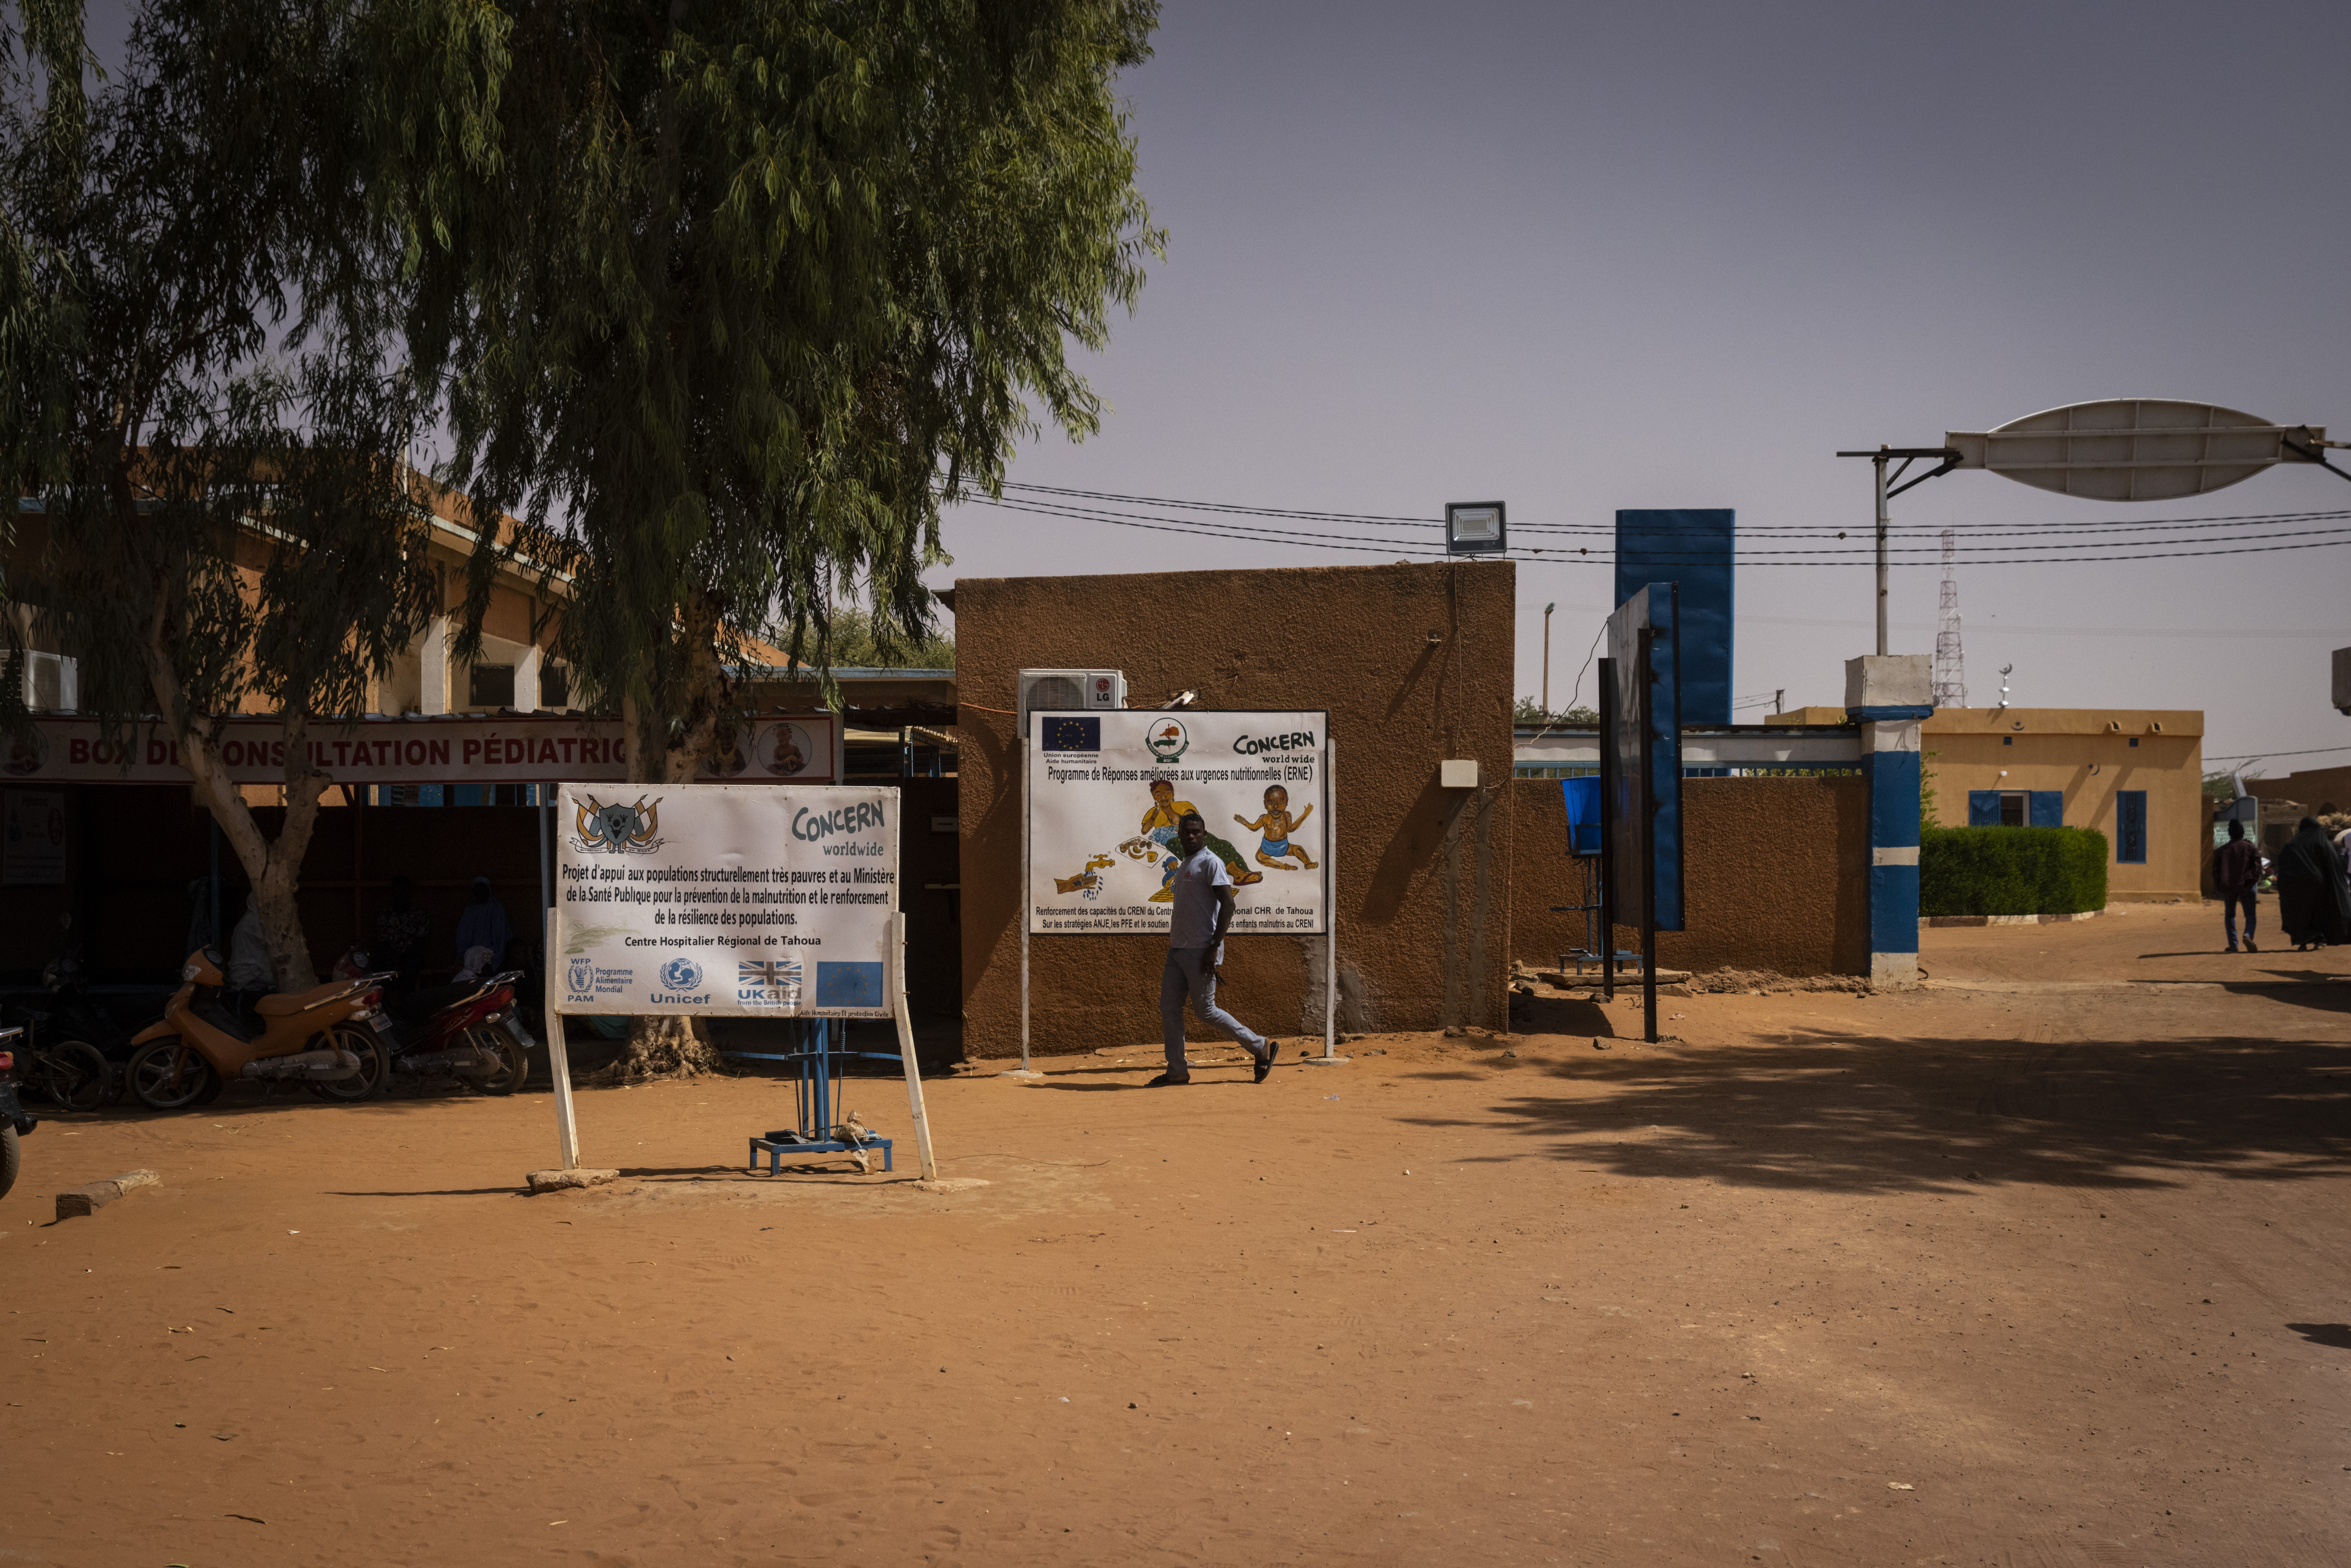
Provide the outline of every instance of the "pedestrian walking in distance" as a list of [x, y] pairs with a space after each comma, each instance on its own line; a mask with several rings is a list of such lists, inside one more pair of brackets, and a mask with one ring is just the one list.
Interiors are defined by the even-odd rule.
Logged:
[[2304, 817], [2295, 836], [2280, 848], [2274, 862], [2281, 925], [2300, 952], [2351, 941], [2351, 891], [2346, 891], [2344, 864], [2314, 817]]
[[1270, 1071], [1276, 1049], [1274, 1042], [1256, 1034], [1215, 1003], [1222, 942], [1237, 910], [1234, 878], [1217, 853], [1209, 847], [1205, 823], [1197, 812], [1186, 812], [1177, 821], [1177, 864], [1172, 879], [1173, 903], [1169, 953], [1163, 969], [1161, 1002], [1166, 1065], [1165, 1072], [1150, 1081], [1149, 1087], [1181, 1085], [1190, 1081], [1186, 1055], [1183, 1009], [1187, 994], [1200, 1018], [1242, 1043], [1255, 1056], [1255, 1082], [1262, 1082]]
[[2243, 951], [2255, 952], [2256, 890], [2261, 873], [2261, 861], [2256, 846], [2245, 838], [2242, 821], [2231, 819], [2227, 825], [2228, 841], [2214, 853], [2212, 870], [2215, 883], [2224, 904], [2224, 927], [2229, 953], [2240, 951], [2236, 922], [2237, 912], [2241, 905], [2244, 921]]

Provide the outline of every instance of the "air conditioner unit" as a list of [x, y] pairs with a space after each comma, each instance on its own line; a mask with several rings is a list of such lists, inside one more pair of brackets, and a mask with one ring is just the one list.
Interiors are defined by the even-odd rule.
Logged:
[[78, 664], [73, 657], [28, 650], [24, 658], [21, 695], [26, 708], [40, 712], [72, 712], [78, 709]]
[[1018, 700], [1020, 732], [1025, 738], [1029, 732], [1029, 716], [1034, 711], [1108, 711], [1123, 709], [1127, 704], [1123, 671], [1112, 670], [1041, 669], [1018, 672]]

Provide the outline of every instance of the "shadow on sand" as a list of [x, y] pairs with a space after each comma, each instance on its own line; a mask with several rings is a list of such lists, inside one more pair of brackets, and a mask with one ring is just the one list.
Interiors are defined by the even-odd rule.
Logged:
[[[1657, 1061], [1598, 1057], [1541, 1067], [1542, 1075], [1606, 1089], [1566, 1099], [1529, 1092], [1494, 1104], [1486, 1117], [1404, 1118], [1412, 1124], [1528, 1139], [1543, 1156], [1630, 1176], [1702, 1177], [1729, 1185], [1794, 1189], [1959, 1192], [1975, 1186], [2035, 1182], [2096, 1187], [2162, 1187], [2188, 1170], [2259, 1180], [2294, 1180], [2351, 1174], [2351, 1041], [2207, 1037], [2150, 1041], [2115, 1039], [2058, 1043], [1923, 1038], [1894, 1041], [1798, 1032], [1771, 1040], [1778, 1049]], [[1491, 1145], [1464, 1160], [1525, 1158], [1526, 1149]]]

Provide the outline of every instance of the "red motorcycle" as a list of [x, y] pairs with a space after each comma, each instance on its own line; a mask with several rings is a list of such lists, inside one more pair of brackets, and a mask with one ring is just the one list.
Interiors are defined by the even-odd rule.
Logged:
[[[524, 1086], [529, 1071], [527, 1051], [537, 1044], [516, 1009], [514, 986], [525, 971], [514, 970], [436, 988], [426, 988], [402, 998], [386, 996], [378, 1008], [354, 1020], [369, 1026], [391, 1057], [393, 1076], [456, 1081], [487, 1094], [508, 1095]], [[365, 954], [349, 955], [337, 968], [365, 968]]]

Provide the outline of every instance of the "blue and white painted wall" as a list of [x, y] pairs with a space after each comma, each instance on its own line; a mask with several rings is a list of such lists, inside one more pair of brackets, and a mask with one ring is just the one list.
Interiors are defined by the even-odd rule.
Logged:
[[1846, 663], [1846, 715], [1862, 727], [1863, 764], [1869, 783], [1871, 858], [1868, 895], [1872, 984], [1880, 987], [1914, 985], [1917, 980], [1921, 756], [1921, 724], [1932, 712], [1930, 655], [1865, 655]]

